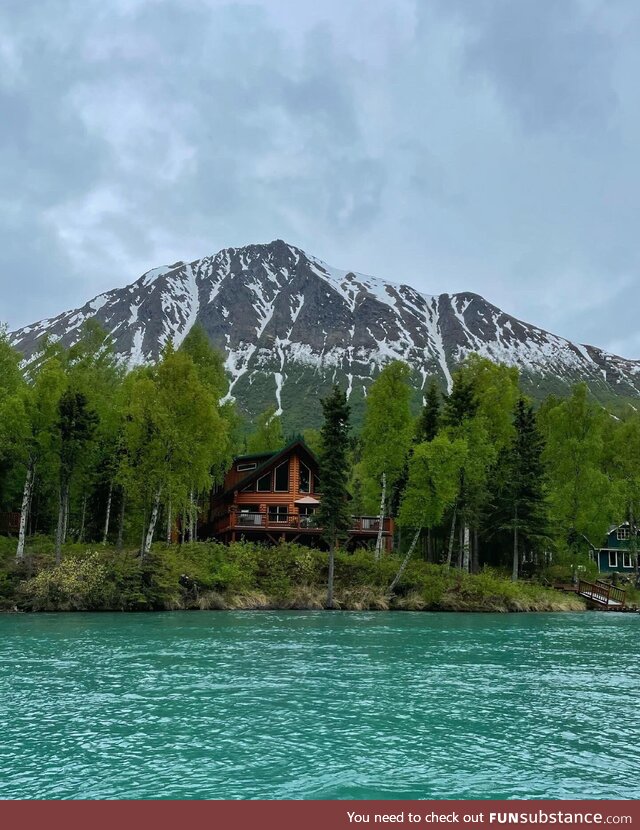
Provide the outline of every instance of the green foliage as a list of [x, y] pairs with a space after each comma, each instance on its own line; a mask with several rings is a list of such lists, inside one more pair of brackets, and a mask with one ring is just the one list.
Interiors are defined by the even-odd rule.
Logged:
[[514, 417], [515, 432], [508, 446], [501, 451], [493, 476], [494, 501], [489, 520], [494, 530], [508, 530], [512, 534], [513, 544], [512, 577], [517, 580], [518, 575], [520, 550], [525, 546], [531, 551], [538, 550], [541, 544], [548, 540], [549, 532], [548, 506], [545, 489], [545, 472], [543, 462], [544, 442], [538, 429], [532, 405], [521, 398], [517, 402]]
[[282, 423], [281, 417], [276, 414], [276, 408], [273, 405], [264, 411], [257, 419], [256, 426], [256, 430], [247, 440], [247, 453], [258, 453], [272, 451], [276, 451], [282, 448], [285, 442], [283, 434]]
[[437, 435], [432, 441], [419, 444], [415, 447], [409, 463], [409, 478], [398, 521], [401, 526], [414, 528], [431, 527], [441, 522], [446, 509], [452, 505], [458, 493], [460, 474], [467, 459], [468, 447], [463, 439], [451, 439], [445, 435]]
[[589, 401], [586, 384], [578, 384], [570, 397], [547, 411], [544, 420], [546, 431], [546, 449], [544, 457], [549, 474], [551, 511], [562, 538], [573, 544], [584, 544], [582, 537], [597, 543], [604, 535], [611, 517], [611, 490], [609, 481], [602, 469], [604, 442], [605, 412]]
[[37, 611], [64, 610], [93, 610], [100, 607], [106, 581], [107, 571], [98, 554], [94, 553], [82, 559], [78, 558], [67, 559], [54, 568], [42, 570], [35, 576], [25, 582], [22, 587], [22, 595], [30, 608]]
[[440, 426], [441, 414], [441, 393], [435, 380], [432, 380], [428, 387], [424, 405], [417, 423], [416, 432], [416, 439], [418, 443], [432, 441], [437, 434]]
[[351, 522], [348, 504], [349, 456], [349, 419], [350, 411], [345, 394], [335, 385], [331, 394], [321, 402], [324, 416], [324, 423], [321, 430], [321, 445], [319, 455], [319, 469], [322, 492], [322, 499], [317, 512], [317, 519], [320, 526], [324, 528], [324, 535], [331, 547], [335, 549], [338, 539], [344, 536]]
[[197, 373], [202, 384], [207, 387], [218, 401], [226, 395], [229, 388], [229, 383], [224, 366], [224, 356], [212, 346], [202, 325], [197, 321], [191, 328], [181, 345], [180, 350], [188, 354], [196, 368]]
[[386, 474], [387, 498], [389, 499], [396, 484], [400, 479], [411, 442], [413, 427], [410, 405], [411, 396], [410, 369], [408, 365], [400, 361], [392, 361], [385, 366], [368, 391], [364, 423], [362, 434], [362, 470], [379, 496], [382, 476]]

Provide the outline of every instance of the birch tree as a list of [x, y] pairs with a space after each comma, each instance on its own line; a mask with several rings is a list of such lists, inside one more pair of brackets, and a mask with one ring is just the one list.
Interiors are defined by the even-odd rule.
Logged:
[[167, 506], [171, 500], [172, 510], [185, 512], [188, 507], [192, 490], [205, 490], [211, 486], [212, 470], [227, 451], [228, 428], [221, 415], [216, 397], [202, 382], [191, 357], [184, 351], [176, 352], [168, 345], [158, 366], [138, 370], [127, 381], [127, 397], [125, 428], [126, 462], [121, 471], [121, 481], [142, 505], [149, 508], [149, 518], [141, 546], [141, 557], [147, 556], [150, 550], [163, 498]]
[[425, 528], [431, 528], [440, 523], [446, 510], [453, 505], [458, 493], [460, 474], [469, 454], [466, 442], [461, 439], [451, 439], [445, 435], [437, 435], [432, 441], [419, 444], [415, 447], [409, 462], [409, 478], [400, 510], [398, 521], [401, 526], [414, 529], [414, 537], [400, 568], [389, 587], [388, 594], [392, 593], [407, 565], [413, 553], [421, 531]]
[[49, 350], [45, 346], [45, 353], [36, 367], [32, 367], [30, 376], [20, 389], [13, 403], [13, 422], [19, 433], [16, 443], [18, 464], [24, 468], [24, 484], [22, 490], [21, 513], [16, 556], [19, 562], [24, 558], [26, 538], [36, 477], [39, 468], [45, 461], [50, 462], [55, 454], [56, 423], [58, 415], [58, 404], [65, 385], [65, 376], [58, 349]]
[[379, 498], [379, 525], [376, 543], [376, 558], [380, 557], [382, 550], [382, 537], [385, 514], [393, 491], [401, 477], [411, 443], [413, 425], [410, 407], [411, 392], [409, 365], [400, 361], [392, 361], [385, 366], [368, 391], [362, 435], [362, 467], [365, 477], [365, 483]]

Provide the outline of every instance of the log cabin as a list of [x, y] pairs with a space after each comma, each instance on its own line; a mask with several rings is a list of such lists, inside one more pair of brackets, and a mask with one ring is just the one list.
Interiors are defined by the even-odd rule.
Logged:
[[[326, 547], [321, 528], [316, 525], [314, 515], [322, 499], [322, 491], [317, 458], [301, 439], [297, 439], [278, 451], [242, 455], [235, 458], [232, 465], [225, 475], [223, 484], [212, 491], [204, 535], [227, 543], [243, 540], [276, 544], [281, 541], [297, 542], [312, 547]], [[379, 526], [379, 516], [353, 516], [345, 546], [350, 550], [375, 544]], [[393, 520], [386, 516], [383, 523], [383, 542], [385, 550], [391, 551], [393, 539]]]

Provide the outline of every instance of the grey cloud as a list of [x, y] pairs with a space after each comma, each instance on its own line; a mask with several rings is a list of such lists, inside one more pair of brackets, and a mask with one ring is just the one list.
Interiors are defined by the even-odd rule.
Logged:
[[627, 347], [640, 358], [640, 343], [633, 333], [622, 339], [614, 309], [638, 287], [637, 222], [640, 182], [637, 154], [640, 120], [635, 81], [640, 65], [640, 28], [633, 1], [571, 0], [560, 5], [551, 0], [423, 0], [331, 0], [314, 6], [286, 0], [258, 0], [251, 4], [196, 0], [43, 1], [39, 3], [5, 2], [0, 7], [0, 316], [14, 327], [77, 305], [102, 290], [125, 284], [155, 265], [209, 254], [222, 247], [284, 238], [336, 265], [409, 282], [427, 292], [473, 290], [522, 318], [580, 341]]
[[472, 76], [489, 78], [509, 108], [519, 113], [526, 129], [547, 129], [565, 125], [591, 126], [608, 119], [616, 105], [616, 96], [612, 83], [614, 44], [611, 36], [591, 8], [578, 0], [566, 0], [562, 4], [551, 0], [476, 0], [472, 3], [448, 0], [444, 8], [457, 11], [466, 28], [464, 59], [466, 71]]

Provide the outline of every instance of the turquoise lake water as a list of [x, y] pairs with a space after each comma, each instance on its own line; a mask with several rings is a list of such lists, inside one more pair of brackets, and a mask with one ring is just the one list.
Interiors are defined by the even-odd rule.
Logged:
[[0, 618], [0, 798], [317, 798], [640, 798], [640, 615], [595, 613], [499, 615], [477, 614], [272, 612], [175, 612], [156, 614], [78, 614], [6, 615]]

